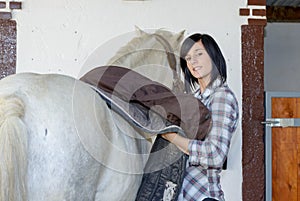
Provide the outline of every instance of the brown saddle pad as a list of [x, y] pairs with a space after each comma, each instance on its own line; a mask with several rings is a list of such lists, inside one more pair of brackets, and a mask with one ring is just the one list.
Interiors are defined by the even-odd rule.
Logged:
[[210, 112], [202, 103], [202, 102], [190, 94], [180, 93], [175, 93], [165, 86], [146, 77], [132, 70], [123, 67], [113, 66], [102, 66], [94, 69], [85, 74], [80, 80], [92, 85], [112, 96], [111, 97], [115, 96], [129, 103], [138, 104], [144, 108], [149, 110], [150, 109], [157, 113], [164, 118], [170, 123], [181, 127], [184, 131], [187, 137], [191, 139], [196, 139], [203, 140], [210, 130], [212, 121]]

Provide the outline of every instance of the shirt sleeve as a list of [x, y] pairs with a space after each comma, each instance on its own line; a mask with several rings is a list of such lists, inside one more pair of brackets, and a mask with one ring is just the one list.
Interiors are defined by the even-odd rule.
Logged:
[[238, 107], [236, 99], [233, 93], [229, 90], [219, 90], [214, 93], [210, 103], [206, 106], [211, 110], [212, 116], [212, 128], [208, 135], [204, 141], [196, 140], [191, 140], [188, 147], [189, 155], [189, 164], [196, 166], [200, 165], [206, 168], [221, 168], [227, 156], [233, 132], [235, 131], [238, 117]]

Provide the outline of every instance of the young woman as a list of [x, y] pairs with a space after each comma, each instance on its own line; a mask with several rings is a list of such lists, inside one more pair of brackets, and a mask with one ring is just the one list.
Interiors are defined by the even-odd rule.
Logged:
[[220, 183], [220, 174], [223, 164], [227, 157], [231, 139], [233, 134], [236, 129], [239, 115], [238, 104], [235, 95], [226, 83], [227, 76], [226, 71], [226, 62], [218, 45], [212, 37], [206, 34], [201, 34], [197, 33], [186, 38], [182, 45], [180, 55], [181, 58], [180, 63], [185, 76], [185, 81], [186, 91], [195, 95], [211, 111], [213, 124], [211, 130], [204, 141], [189, 139], [181, 136], [176, 133], [168, 133], [161, 135], [175, 145], [185, 153], [189, 155], [186, 169], [186, 173], [178, 200], [206, 201], [213, 200], [224, 201], [224, 195]]

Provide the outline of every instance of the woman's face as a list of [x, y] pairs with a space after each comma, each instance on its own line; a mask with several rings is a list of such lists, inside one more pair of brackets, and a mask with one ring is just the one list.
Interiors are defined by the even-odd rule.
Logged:
[[185, 58], [189, 70], [194, 77], [198, 79], [198, 81], [205, 81], [206, 84], [209, 83], [211, 76], [212, 68], [212, 64], [211, 59], [200, 40], [193, 45], [187, 54]]

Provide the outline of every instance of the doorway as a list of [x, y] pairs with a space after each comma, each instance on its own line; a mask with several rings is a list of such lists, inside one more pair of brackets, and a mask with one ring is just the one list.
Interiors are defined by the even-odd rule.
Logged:
[[[265, 99], [266, 109], [266, 120], [274, 118], [287, 118], [296, 119], [293, 126], [288, 127], [284, 126], [275, 126], [266, 125], [265, 130], [265, 142], [266, 150], [265, 155], [266, 163], [266, 201], [289, 200], [300, 200], [300, 178], [298, 177], [300, 164], [299, 155], [300, 152], [298, 147], [300, 143], [298, 123], [299, 113], [300, 82], [299, 78], [300, 72], [300, 59], [299, 55], [300, 49], [300, 37], [298, 33], [300, 32], [300, 23], [276, 22], [274, 23], [268, 23], [265, 28], [264, 47], [264, 86], [266, 93]], [[298, 109], [292, 109], [296, 103]], [[272, 101], [276, 106], [272, 106]]]

